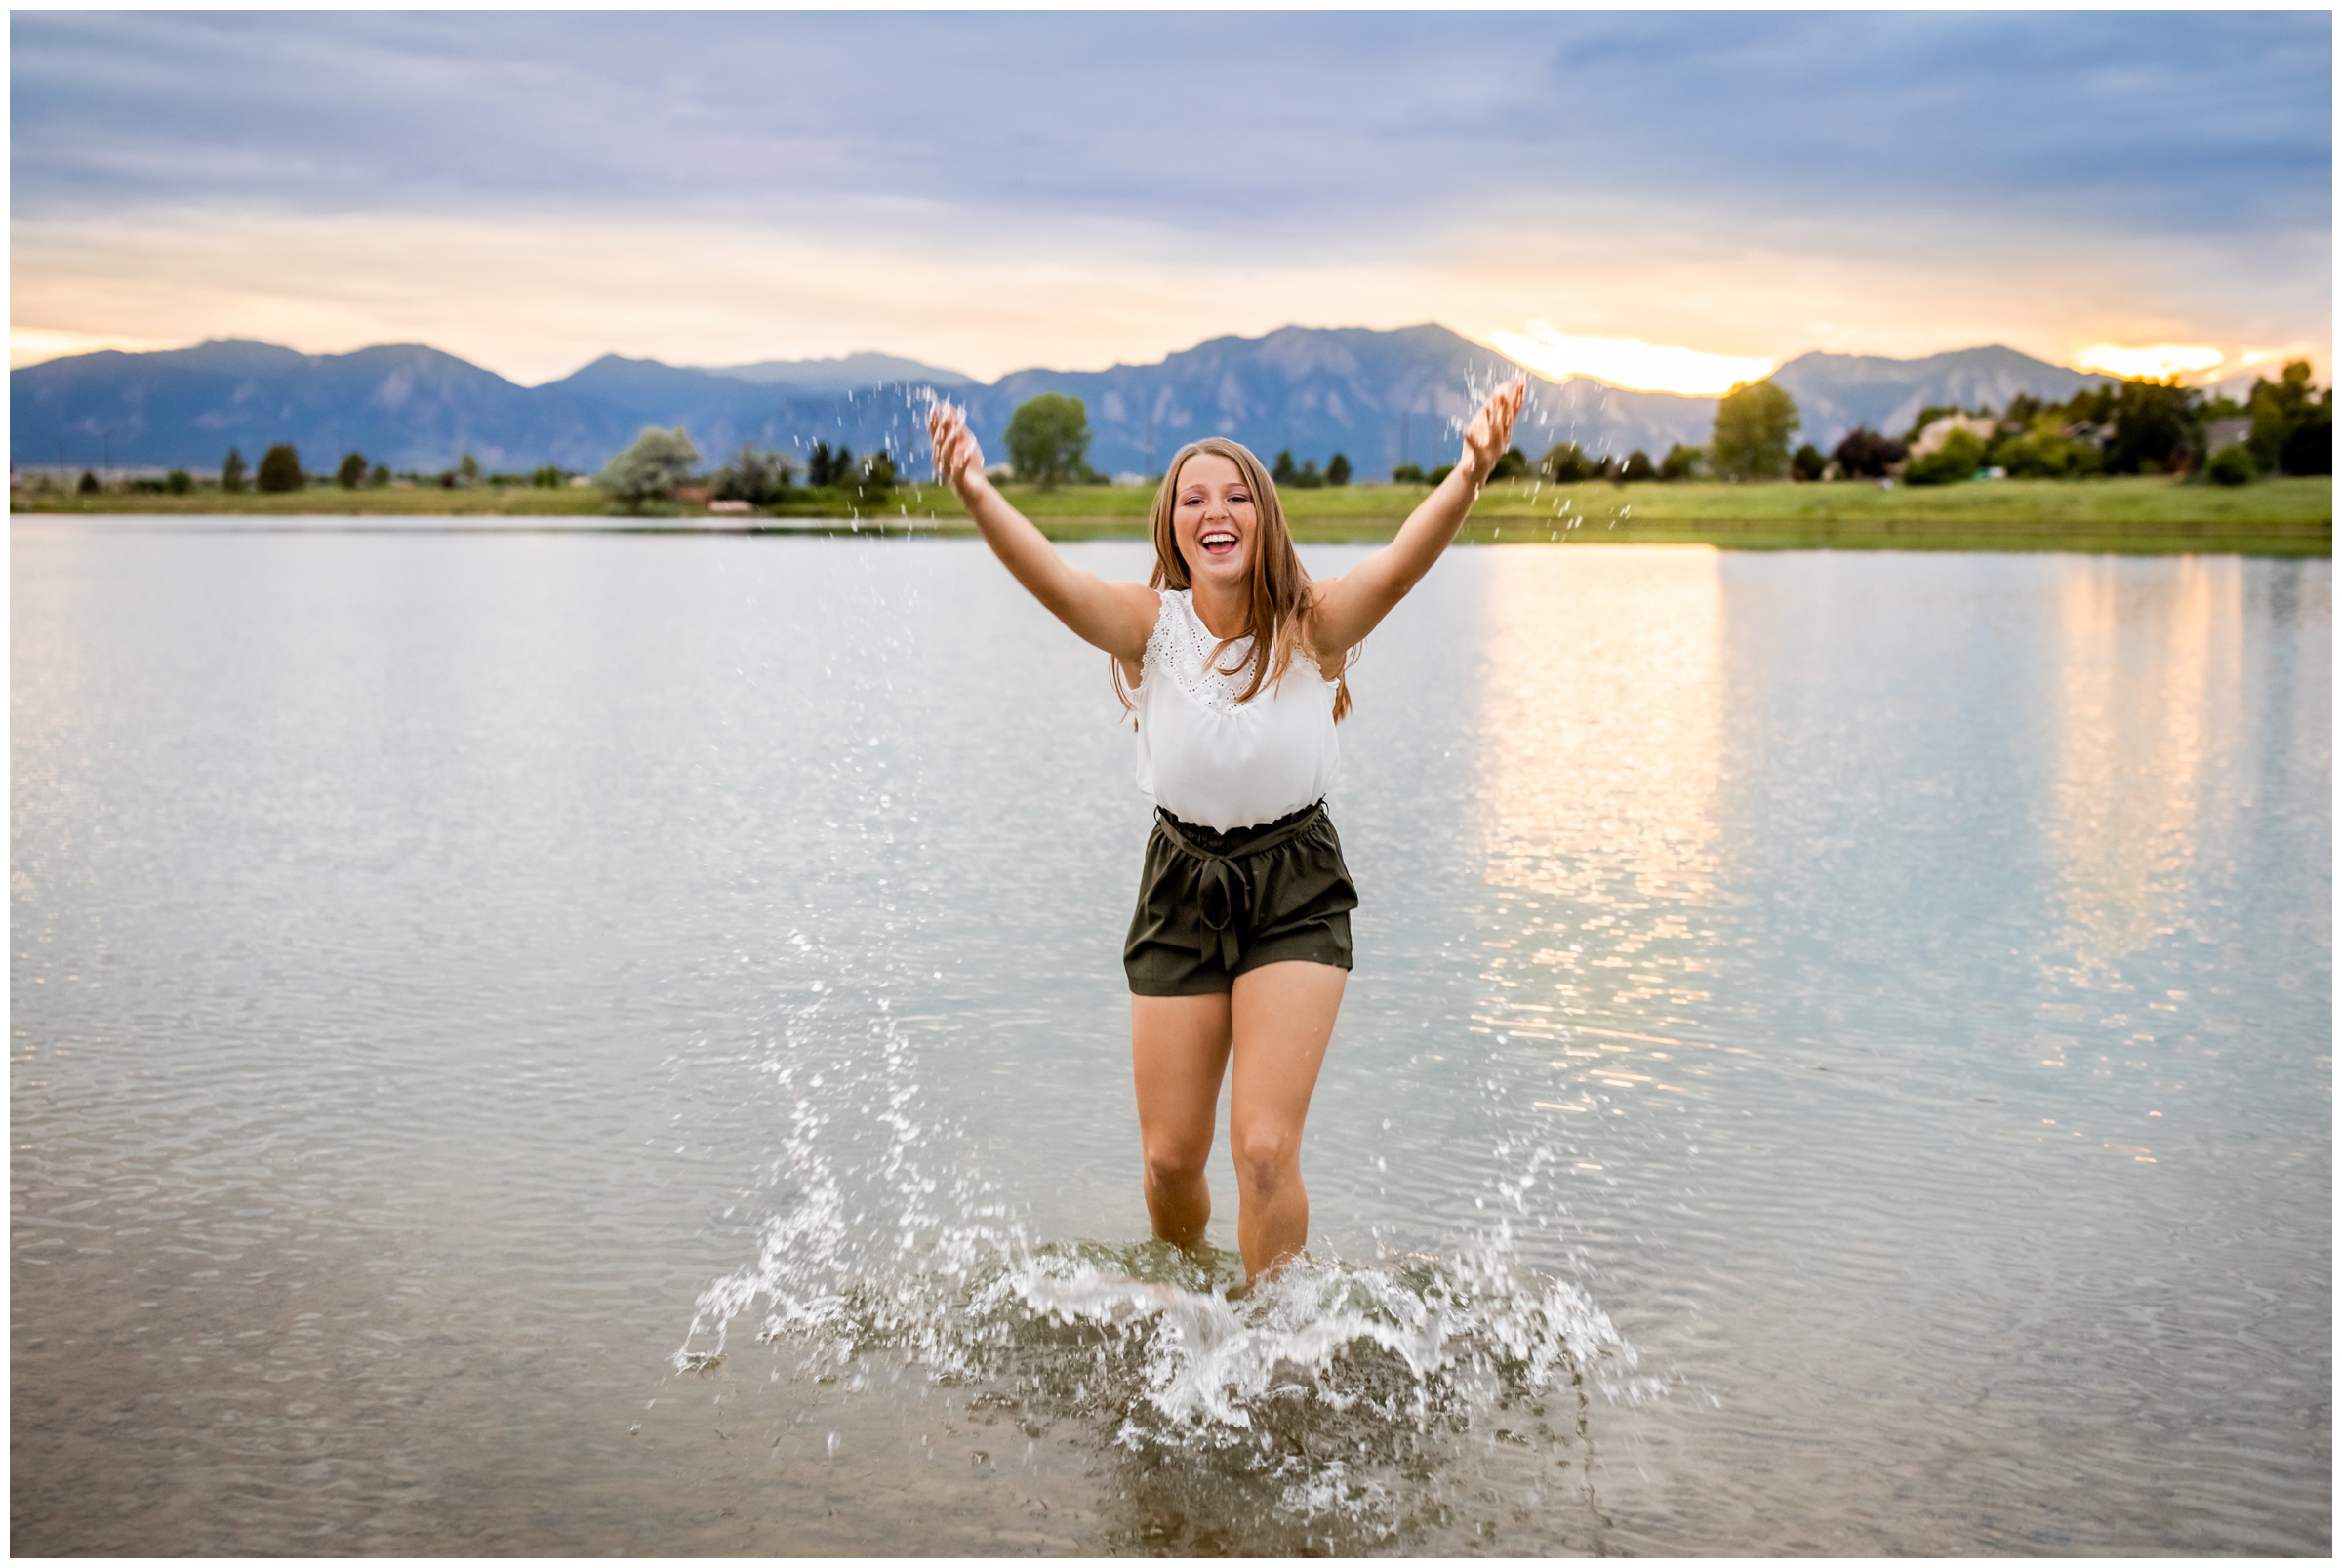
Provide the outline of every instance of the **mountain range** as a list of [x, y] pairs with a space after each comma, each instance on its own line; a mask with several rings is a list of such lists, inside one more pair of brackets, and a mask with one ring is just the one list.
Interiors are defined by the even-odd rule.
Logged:
[[[1186, 440], [1226, 433], [1266, 456], [1283, 449], [1322, 464], [1339, 450], [1363, 477], [1380, 477], [1400, 462], [1430, 465], [1453, 459], [1456, 424], [1512, 362], [1443, 327], [1428, 324], [1393, 330], [1283, 328], [1257, 338], [1218, 337], [1153, 363], [1081, 372], [1023, 369], [990, 383], [884, 353], [706, 369], [606, 355], [566, 378], [529, 388], [429, 346], [399, 343], [324, 356], [239, 339], [152, 353], [97, 352], [12, 371], [11, 461], [19, 465], [214, 468], [233, 444], [251, 464], [273, 442], [294, 442], [311, 470], [329, 469], [348, 450], [402, 471], [439, 472], [468, 451], [490, 471], [520, 471], [547, 463], [591, 472], [647, 425], [686, 428], [711, 467], [744, 444], [803, 454], [818, 440], [912, 461], [924, 451], [923, 407], [930, 388], [962, 403], [989, 457], [1003, 457], [1001, 435], [1016, 405], [1045, 390], [1081, 397], [1094, 434], [1088, 460], [1102, 471], [1151, 472]], [[1925, 405], [2002, 406], [2019, 391], [2057, 400], [2101, 380], [1996, 345], [1907, 360], [1812, 352], [1784, 363], [1770, 378], [1798, 402], [1805, 439], [1827, 450], [1857, 423], [1898, 434]], [[1555, 441], [1574, 440], [1595, 455], [1705, 443], [1718, 400], [1615, 387], [1589, 377], [1532, 378], [1533, 399], [1515, 441], [1534, 458]]]

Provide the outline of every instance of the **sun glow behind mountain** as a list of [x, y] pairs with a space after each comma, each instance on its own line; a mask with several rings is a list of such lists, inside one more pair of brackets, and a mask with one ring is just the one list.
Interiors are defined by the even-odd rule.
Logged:
[[1653, 344], [1635, 338], [1578, 336], [1561, 333], [1546, 321], [1532, 321], [1526, 334], [1500, 330], [1489, 335], [1491, 344], [1520, 364], [1553, 381], [1581, 374], [1628, 389], [1704, 396], [1719, 395], [1738, 383], [1758, 380], [1771, 372], [1774, 361], [1711, 353], [1686, 347]]
[[2161, 379], [2199, 375], [2219, 368], [2228, 357], [2220, 348], [2209, 345], [2165, 343], [2131, 346], [2098, 343], [2076, 350], [2071, 361], [2078, 368], [2124, 378]]

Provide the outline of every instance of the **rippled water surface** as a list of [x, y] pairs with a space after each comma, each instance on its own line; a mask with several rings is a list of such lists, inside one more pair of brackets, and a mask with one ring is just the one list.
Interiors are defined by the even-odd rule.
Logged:
[[[1362, 892], [1355, 972], [1308, 1130], [1312, 1260], [1248, 1296], [1229, 1251], [1187, 1260], [1147, 1241], [1118, 952], [1147, 822], [1105, 669], [968, 543], [632, 537], [99, 533], [20, 523], [12, 535], [12, 1524], [19, 1552], [2306, 1552], [2331, 1547], [2331, 623], [2328, 563], [1499, 547], [1454, 552], [1367, 646], [1334, 812]], [[1220, 1154], [1212, 1243], [1233, 1248], [1233, 1177]], [[1136, 545], [1073, 551], [1109, 576], [1144, 574]]]

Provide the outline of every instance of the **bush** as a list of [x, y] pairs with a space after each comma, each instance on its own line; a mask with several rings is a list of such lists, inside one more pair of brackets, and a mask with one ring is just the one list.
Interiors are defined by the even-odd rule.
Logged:
[[1985, 464], [1986, 450], [1977, 437], [1963, 429], [1952, 432], [1941, 449], [1909, 462], [1904, 474], [1905, 482], [1914, 485], [1943, 484], [1969, 479]]
[[174, 468], [168, 472], [165, 481], [165, 488], [168, 493], [174, 495], [187, 495], [193, 487], [191, 477], [185, 469]]
[[2012, 477], [2025, 478], [2063, 477], [2083, 471], [2083, 445], [2069, 438], [2056, 417], [2045, 415], [2036, 420], [2029, 431], [1998, 442], [1988, 453], [1988, 462], [2004, 468]]
[[[747, 502], [756, 505], [768, 505], [785, 498], [792, 477], [792, 463], [781, 453], [761, 453], [745, 443], [731, 464], [715, 476], [714, 495], [716, 499]], [[548, 484], [556, 487], [562, 482], [557, 469], [539, 470], [551, 475]], [[889, 476], [893, 472], [890, 460]]]
[[1394, 467], [1392, 472], [1392, 482], [1395, 484], [1425, 484], [1429, 482], [1423, 469], [1418, 464], [1404, 463]]
[[296, 449], [291, 443], [279, 443], [268, 448], [258, 468], [255, 487], [262, 493], [288, 493], [303, 488], [304, 480]]
[[2249, 484], [2257, 475], [2257, 467], [2246, 448], [2233, 443], [2212, 454], [2205, 466], [2205, 476], [2214, 484], [2226, 487], [2237, 487]]

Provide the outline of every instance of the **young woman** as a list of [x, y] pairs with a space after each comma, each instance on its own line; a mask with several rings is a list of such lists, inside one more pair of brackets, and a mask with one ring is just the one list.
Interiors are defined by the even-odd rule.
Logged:
[[1491, 394], [1464, 434], [1461, 461], [1385, 547], [1339, 578], [1312, 583], [1297, 558], [1273, 486], [1249, 450], [1217, 437], [1186, 445], [1170, 462], [1151, 513], [1156, 562], [1149, 584], [1110, 583], [1069, 563], [985, 478], [983, 456], [958, 408], [939, 402], [928, 419], [938, 478], [952, 485], [986, 541], [1014, 577], [1075, 634], [1111, 656], [1116, 688], [1136, 710], [1139, 784], [1158, 805], [1126, 947], [1146, 1201], [1156, 1234], [1185, 1249], [1200, 1243], [1211, 1209], [1205, 1174], [1222, 1079], [1233, 1056], [1231, 1141], [1239, 1188], [1238, 1242], [1249, 1277], [1257, 1279], [1305, 1246], [1309, 1215], [1298, 1160], [1304, 1121], [1352, 964], [1349, 913], [1357, 902], [1322, 801], [1340, 756], [1334, 727], [1350, 706], [1344, 674], [1351, 653], [1428, 571], [1452, 539], [1508, 441], [1526, 389], [1519, 380]]

